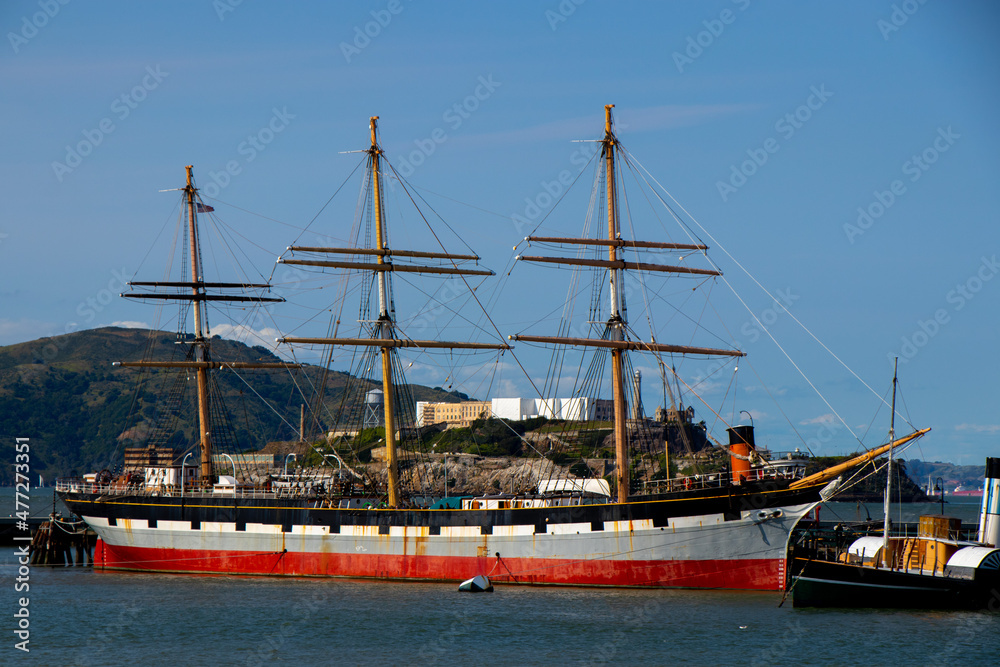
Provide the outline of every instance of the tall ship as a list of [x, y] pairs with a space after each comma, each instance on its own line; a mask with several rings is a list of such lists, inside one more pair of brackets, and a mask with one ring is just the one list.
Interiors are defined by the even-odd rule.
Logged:
[[[339, 314], [324, 337], [284, 336], [282, 344], [351, 352], [358, 394], [375, 398], [367, 403], [343, 398], [335, 415], [319, 389], [299, 427], [302, 440], [311, 428], [328, 435], [323, 475], [248, 480], [220, 469], [213, 454], [220, 409], [210, 397], [210, 372], [230, 372], [255, 365], [214, 359], [204, 327], [206, 307], [224, 302], [264, 303], [268, 283], [207, 283], [200, 261], [198, 214], [204, 210], [190, 172], [184, 192], [190, 247], [190, 279], [166, 283], [133, 283], [133, 287], [173, 290], [161, 297], [190, 303], [194, 332], [178, 341], [190, 350], [184, 361], [129, 363], [180, 367], [196, 377], [198, 436], [172, 459], [144, 462], [141, 472], [121, 468], [56, 482], [59, 495], [100, 537], [93, 557], [97, 569], [159, 572], [458, 581], [485, 574], [496, 583], [516, 584], [778, 590], [786, 588], [789, 538], [799, 521], [835, 492], [842, 474], [922, 435], [927, 429], [899, 438], [837, 466], [808, 475], [801, 459], [778, 457], [757, 446], [753, 424], [728, 424], [726, 444], [712, 440], [711, 447], [724, 450], [729, 466], [712, 474], [672, 476], [666, 443], [646, 429], [630, 359], [640, 355], [667, 369], [664, 357], [740, 358], [741, 350], [666, 343], [638, 335], [628, 319], [626, 275], [689, 276], [712, 281], [718, 270], [640, 260], [643, 252], [705, 256], [707, 245], [623, 238], [619, 164], [623, 158], [609, 104], [595, 162], [596, 179], [590, 207], [607, 223], [602, 231], [579, 237], [528, 236], [527, 243], [576, 250], [576, 256], [519, 255], [521, 263], [581, 268], [599, 272], [596, 305], [583, 327], [562, 329], [558, 335], [517, 334], [505, 338], [493, 326], [491, 340], [465, 342], [411, 337], [396, 315], [393, 280], [427, 276], [467, 281], [487, 279], [493, 272], [477, 266], [479, 256], [435, 250], [402, 250], [389, 242], [385, 182], [391, 176], [410, 200], [417, 198], [392, 171], [379, 144], [377, 117], [371, 117], [356, 247], [291, 246], [279, 262], [306, 270], [349, 273], [361, 278], [357, 336], [341, 336]], [[610, 475], [570, 474], [561, 470], [533, 479], [533, 489], [501, 484], [479, 493], [450, 499], [429, 483], [428, 441], [419, 424], [400, 352], [513, 355], [512, 344], [548, 346], [559, 360], [564, 349], [579, 348], [596, 353], [593, 368], [610, 366], [610, 376], [587, 370], [576, 387], [591, 398], [606, 390], [611, 397], [606, 410], [590, 403], [569, 420], [578, 436], [591, 421], [594, 439], [611, 454]], [[345, 452], [365, 438], [376, 438], [363, 467], [346, 458]], [[369, 427], [345, 427], [348, 420], [373, 418]]]

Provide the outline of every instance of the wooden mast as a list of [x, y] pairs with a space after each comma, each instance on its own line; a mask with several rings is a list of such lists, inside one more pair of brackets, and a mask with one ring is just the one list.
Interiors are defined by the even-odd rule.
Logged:
[[582, 346], [608, 349], [611, 353], [615, 452], [616, 462], [616, 490], [618, 502], [627, 502], [630, 490], [630, 477], [627, 441], [627, 411], [623, 371], [625, 354], [630, 350], [663, 353], [745, 356], [741, 351], [627, 340], [625, 330], [627, 325], [624, 314], [622, 272], [629, 270], [711, 276], [722, 275], [718, 270], [625, 261], [618, 250], [626, 248], [706, 251], [706, 245], [642, 241], [622, 239], [620, 234], [615, 169], [615, 154], [617, 143], [612, 120], [613, 105], [605, 105], [605, 136], [601, 142], [605, 173], [607, 208], [607, 239], [577, 239], [558, 237], [526, 237], [526, 241], [608, 246], [608, 260], [556, 257], [516, 256], [517, 260], [608, 269], [610, 312], [605, 336], [601, 339], [521, 335], [510, 335], [511, 340], [518, 341]]
[[[306, 252], [376, 257], [374, 262], [349, 262], [322, 260], [306, 260], [279, 258], [278, 263], [376, 272], [378, 303], [378, 319], [372, 338], [344, 338], [284, 337], [276, 340], [280, 343], [379, 347], [381, 351], [386, 457], [388, 480], [387, 505], [398, 508], [402, 499], [399, 481], [398, 456], [396, 437], [395, 390], [392, 374], [393, 351], [397, 348], [507, 350], [509, 345], [425, 340], [414, 340], [399, 336], [393, 320], [389, 275], [394, 272], [458, 275], [490, 276], [495, 274], [488, 270], [460, 268], [455, 261], [479, 261], [479, 255], [459, 255], [440, 252], [393, 250], [388, 247], [385, 214], [382, 200], [381, 167], [382, 151], [378, 143], [376, 115], [370, 118], [371, 147], [368, 151], [372, 183], [373, 209], [375, 217], [375, 249], [292, 246], [287, 250]], [[385, 259], [392, 256], [449, 260], [451, 267], [431, 266], [399, 265]]]
[[[193, 309], [195, 324], [194, 356], [196, 362], [208, 362], [207, 345], [202, 326], [202, 314], [201, 303], [204, 299], [198, 249], [195, 197], [195, 189], [193, 185], [192, 165], [187, 165], [186, 170], [187, 184], [185, 189], [188, 207]], [[211, 426], [208, 401], [207, 367], [198, 364], [196, 370], [198, 411], [201, 454], [201, 476], [204, 483], [214, 482], [211, 455]]]
[[[246, 296], [227, 294], [208, 294], [205, 289], [265, 289], [271, 285], [243, 282], [205, 282], [201, 266], [197, 220], [196, 188], [193, 183], [193, 166], [189, 164], [186, 168], [186, 186], [180, 189], [185, 193], [188, 217], [189, 250], [191, 258], [191, 281], [134, 281], [127, 283], [131, 287], [164, 288], [180, 288], [178, 292], [135, 291], [119, 294], [123, 297], [142, 299], [188, 301], [193, 303], [194, 325], [194, 361], [119, 361], [112, 364], [121, 367], [194, 369], [196, 377], [198, 412], [198, 440], [201, 450], [201, 476], [204, 483], [211, 483], [213, 477], [211, 427], [208, 392], [208, 371], [212, 369], [258, 369], [301, 368], [300, 364], [276, 362], [215, 361], [210, 358], [209, 342], [206, 337], [207, 323], [202, 304], [210, 301], [243, 302], [284, 302], [282, 297]], [[191, 293], [182, 291], [189, 288]]]
[[[630, 480], [627, 441], [627, 413], [624, 389], [623, 370], [624, 349], [612, 348], [611, 353], [614, 417], [614, 432], [616, 463], [616, 488], [618, 503], [628, 501]], [[615, 138], [613, 133], [611, 111], [614, 105], [605, 105], [606, 121], [605, 136], [602, 142], [605, 162], [606, 192], [608, 223], [608, 241], [615, 241], [619, 238], [616, 201], [616, 184], [614, 158]], [[610, 244], [608, 248], [610, 308], [609, 339], [615, 341], [624, 341], [624, 323], [622, 319], [620, 304], [620, 273], [617, 244]]]
[[[392, 373], [392, 347], [385, 346], [381, 348], [382, 378], [384, 401], [384, 434], [388, 480], [388, 506], [399, 507], [398, 467], [395, 434], [395, 394]], [[377, 115], [370, 118], [371, 147], [370, 152], [371, 175], [373, 187], [376, 241], [376, 251], [385, 251], [386, 242], [383, 226], [383, 212], [380, 182], [381, 178], [380, 165], [381, 150], [377, 142]], [[386, 270], [377, 270], [379, 308], [378, 325], [377, 330], [383, 338], [394, 338], [393, 324], [389, 311]], [[376, 257], [376, 263], [380, 266], [384, 264], [385, 254], [379, 253]]]
[[[883, 565], [887, 568], [891, 567], [892, 563], [889, 551], [889, 541], [891, 492], [893, 469], [893, 448], [889, 448], [888, 452], [887, 471], [887, 481], [884, 493], [883, 547], [882, 551], [883, 557]], [[895, 441], [895, 431], [894, 427], [898, 364], [898, 357], [894, 362], [893, 391], [892, 395], [889, 437], [890, 442]]]

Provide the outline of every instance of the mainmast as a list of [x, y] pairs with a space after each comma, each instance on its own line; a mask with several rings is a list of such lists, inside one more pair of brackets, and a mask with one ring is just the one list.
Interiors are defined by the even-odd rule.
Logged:
[[[392, 347], [381, 347], [382, 380], [384, 397], [384, 437], [386, 449], [386, 461], [388, 477], [388, 504], [392, 507], [399, 507], [398, 467], [395, 434], [395, 391], [392, 375]], [[376, 243], [376, 251], [385, 251], [384, 214], [381, 193], [381, 175], [380, 164], [381, 150], [377, 141], [377, 124], [378, 116], [372, 116], [370, 120], [371, 147], [369, 151], [374, 204]], [[376, 333], [385, 338], [393, 338], [393, 322], [389, 312], [388, 277], [383, 269], [376, 272], [378, 287], [379, 313]], [[380, 252], [376, 257], [376, 263], [381, 266], [385, 264], [385, 255]]]
[[[493, 271], [458, 267], [457, 261], [478, 261], [480, 256], [404, 250], [391, 250], [387, 243], [387, 229], [382, 198], [382, 150], [378, 143], [377, 128], [378, 115], [370, 118], [371, 146], [368, 150], [375, 226], [375, 249], [292, 246], [289, 251], [342, 255], [375, 256], [375, 262], [348, 262], [336, 260], [322, 260], [279, 258], [279, 263], [308, 266], [375, 271], [378, 295], [378, 319], [371, 338], [318, 338], [290, 337], [278, 339], [280, 343], [292, 343], [380, 347], [384, 406], [386, 459], [388, 479], [387, 500], [390, 507], [399, 507], [402, 501], [399, 477], [396, 435], [395, 388], [392, 370], [393, 354], [397, 348], [491, 349], [496, 350], [510, 349], [508, 345], [441, 341], [415, 340], [397, 337], [396, 325], [393, 318], [390, 273], [399, 272], [456, 275], [492, 276]], [[448, 260], [453, 266], [421, 266], [392, 263], [391, 256]]]
[[[614, 433], [616, 460], [616, 485], [618, 502], [627, 502], [630, 480], [627, 441], [627, 410], [624, 391], [623, 368], [623, 350], [612, 348], [611, 353], [614, 417]], [[614, 157], [616, 139], [613, 133], [611, 108], [615, 105], [605, 105], [606, 122], [602, 150], [604, 154], [605, 167], [608, 231], [608, 241], [619, 240], [616, 193], [616, 183]], [[618, 266], [618, 245], [608, 245], [608, 260], [611, 264], [609, 271], [609, 295], [610, 299], [609, 340], [624, 341], [624, 322], [621, 312], [619, 291], [621, 275]]]

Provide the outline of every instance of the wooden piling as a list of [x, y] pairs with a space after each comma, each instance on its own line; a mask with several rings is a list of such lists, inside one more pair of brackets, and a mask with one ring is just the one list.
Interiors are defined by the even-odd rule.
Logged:
[[[90, 551], [89, 538], [85, 530], [78, 531], [75, 524], [71, 524], [72, 530], [63, 526], [58, 515], [53, 514], [48, 521], [42, 523], [35, 532], [30, 547], [30, 564], [35, 565], [59, 565], [63, 566], [82, 565], [89, 560], [92, 564], [92, 557]], [[74, 559], [74, 550], [76, 555]]]

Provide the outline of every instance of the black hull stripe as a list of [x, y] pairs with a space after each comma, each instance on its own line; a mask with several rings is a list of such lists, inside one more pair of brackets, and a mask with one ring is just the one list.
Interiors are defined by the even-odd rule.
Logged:
[[297, 499], [239, 499], [150, 496], [115, 496], [75, 493], [60, 493], [70, 510], [79, 515], [106, 518], [111, 522], [117, 519], [143, 519], [151, 522], [168, 521], [217, 522], [247, 524], [326, 526], [336, 533], [340, 526], [428, 526], [433, 534], [444, 526], [478, 526], [488, 529], [493, 526], [529, 525], [540, 526], [568, 523], [601, 526], [606, 522], [649, 520], [655, 528], [669, 526], [672, 519], [691, 516], [722, 515], [727, 521], [740, 519], [743, 513], [795, 505], [803, 505], [820, 501], [819, 486], [796, 490], [756, 485], [742, 489], [722, 490], [717, 495], [696, 497], [670, 497], [617, 504], [542, 507], [537, 508], [460, 510], [379, 509], [347, 509], [315, 507], [317, 501]]

